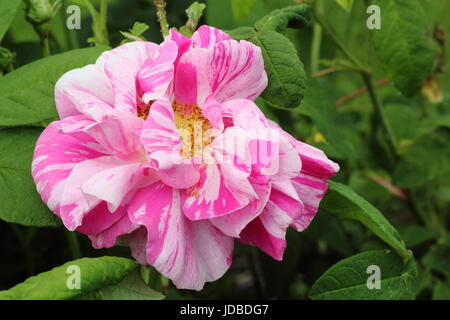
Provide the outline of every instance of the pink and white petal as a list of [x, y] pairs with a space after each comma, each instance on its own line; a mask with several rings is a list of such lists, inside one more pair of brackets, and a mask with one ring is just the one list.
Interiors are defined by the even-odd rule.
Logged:
[[95, 174], [82, 184], [81, 188], [84, 194], [90, 195], [96, 198], [107, 202], [109, 210], [114, 213], [124, 203], [122, 203], [127, 194], [132, 191], [143, 175], [143, 169], [142, 164], [138, 162], [133, 162], [129, 163], [117, 162], [117, 166], [107, 169]]
[[208, 60], [209, 52], [207, 49], [199, 48], [194, 48], [183, 54], [176, 68], [174, 82], [174, 87], [175, 99], [178, 103], [203, 106], [207, 97], [209, 97], [211, 93], [211, 89], [208, 80]]
[[178, 130], [175, 124], [173, 108], [171, 102], [165, 98], [156, 101], [153, 103], [148, 117], [144, 124], [143, 129], [140, 135], [140, 140], [142, 144], [147, 152], [147, 156], [153, 168], [161, 170], [167, 170], [183, 162], [181, 154], [182, 147], [183, 147]]
[[[97, 249], [108, 248], [115, 246], [119, 237], [133, 233], [140, 226], [132, 223], [128, 217], [127, 210], [123, 210], [124, 214], [113, 224], [99, 233], [89, 235], [93, 247]], [[145, 245], [146, 241], [146, 238], [141, 240]], [[86, 215], [85, 219], [88, 217]], [[146, 265], [145, 258], [144, 260]]]
[[66, 228], [72, 231], [81, 226], [84, 216], [98, 205], [102, 200], [94, 196], [86, 194], [82, 191], [83, 184], [94, 175], [102, 171], [107, 170], [122, 165], [124, 161], [111, 156], [107, 156], [94, 159], [86, 160], [75, 165], [66, 180], [64, 185], [64, 189], [60, 195], [61, 206], [60, 209], [60, 216]]
[[180, 189], [184, 189], [189, 188], [195, 185], [199, 181], [200, 175], [196, 165], [192, 164], [180, 164], [166, 170], [157, 170], [158, 175], [162, 181], [167, 185], [174, 188]]
[[106, 202], [101, 202], [100, 204], [86, 214], [82, 221], [82, 225], [77, 228], [76, 231], [88, 235], [95, 235], [100, 233], [111, 227], [113, 225], [125, 215], [126, 215], [126, 208], [122, 207], [114, 213], [109, 212], [108, 206]]
[[225, 40], [215, 45], [209, 54], [207, 63], [209, 84], [217, 101], [221, 103], [226, 101], [240, 98], [253, 100], [260, 95], [267, 85], [267, 76], [264, 67], [264, 63], [260, 48], [249, 42], [243, 40], [239, 42], [234, 40]]
[[140, 71], [145, 67], [148, 60], [152, 61], [157, 59], [160, 47], [156, 44], [144, 41], [130, 42], [108, 51], [105, 51], [98, 59], [96, 64], [104, 68], [105, 72], [110, 80], [114, 97], [114, 105], [117, 110], [128, 112], [136, 114], [137, 91], [136, 84], [136, 79]]
[[329, 178], [335, 176], [339, 169], [339, 165], [327, 158], [327, 157], [323, 151], [305, 143], [299, 141], [286, 132], [281, 129], [276, 123], [270, 122], [271, 126], [279, 129], [281, 134], [288, 139], [291, 144], [296, 150], [301, 158], [302, 164], [302, 173], [309, 174], [321, 178]]
[[178, 47], [176, 43], [172, 41], [167, 40], [161, 44], [159, 50], [159, 56], [154, 60], [146, 60], [146, 66], [138, 73], [137, 78], [138, 91], [142, 96], [144, 103], [148, 104], [150, 101], [158, 99], [166, 95], [166, 93], [173, 79], [174, 73], [174, 62], [177, 57]]
[[178, 289], [188, 289], [201, 290], [205, 282], [215, 280], [222, 276], [230, 266], [233, 249], [233, 239], [224, 235], [207, 221], [201, 221], [193, 222], [186, 219], [181, 210], [180, 195], [178, 190], [169, 187], [161, 183], [156, 183], [138, 192], [130, 204], [128, 213], [131, 221], [136, 224], [142, 225], [147, 228], [147, 244], [146, 251], [148, 263], [153, 266], [160, 272], [172, 280]]
[[258, 106], [251, 100], [247, 99], [235, 99], [226, 101], [222, 104], [223, 116], [231, 118], [234, 126], [246, 129], [251, 129], [266, 128], [270, 127], [270, 123], [265, 116]]
[[248, 197], [244, 197], [240, 194], [236, 193], [225, 184], [225, 180], [216, 164], [211, 164], [200, 168], [200, 179], [197, 185], [181, 192], [182, 206], [184, 214], [191, 220], [198, 220], [207, 219], [220, 216], [234, 212], [246, 206], [249, 202]]
[[131, 160], [136, 158], [141, 149], [140, 137], [135, 133], [143, 128], [144, 121], [135, 115], [131, 115], [128, 113], [118, 112], [115, 116], [103, 121], [94, 123], [83, 130], [108, 151], [112, 155], [114, 155], [124, 160]]
[[169, 31], [169, 35], [165, 38], [165, 41], [169, 40], [173, 41], [177, 44], [178, 48], [178, 54], [174, 64], [176, 67], [182, 55], [190, 49], [192, 43], [191, 39], [185, 36], [178, 32], [174, 29], [170, 29]]
[[295, 178], [291, 180], [297, 192], [299, 197], [304, 205], [301, 215], [295, 219], [292, 225], [297, 231], [302, 231], [308, 227], [317, 212], [321, 200], [327, 191], [328, 187], [328, 182], [326, 178], [319, 178], [305, 173], [301, 173]]
[[60, 203], [66, 180], [72, 170], [77, 164], [86, 160], [105, 156], [105, 154], [97, 150], [102, 148], [87, 135], [83, 134], [78, 135], [66, 134], [60, 129], [74, 121], [82, 121], [87, 118], [83, 116], [68, 117], [64, 120], [52, 122], [42, 133], [37, 142], [35, 147], [32, 165], [32, 175], [38, 191], [42, 199], [56, 215], [60, 215]]
[[286, 234], [286, 230], [293, 221], [293, 219], [286, 213], [269, 200], [266, 206], [260, 215], [246, 226], [240, 234], [239, 242], [255, 246], [259, 248], [273, 258], [280, 261], [283, 259], [283, 255], [286, 244], [285, 236]]
[[64, 74], [57, 82], [55, 86], [55, 95], [56, 107], [60, 118], [63, 119], [67, 117], [84, 114], [95, 120], [101, 120], [104, 114], [109, 112], [113, 108], [114, 102], [114, 97], [111, 85], [109, 80], [105, 73], [99, 66], [91, 64], [84, 67], [72, 70]]
[[216, 44], [226, 40], [231, 40], [232, 38], [228, 35], [222, 31], [216, 28], [205, 25], [201, 25], [197, 30], [192, 36], [192, 43], [194, 47], [211, 48], [215, 46]]
[[230, 214], [210, 219], [210, 221], [212, 224], [226, 235], [235, 238], [239, 238], [242, 230], [253, 220], [258, 216], [264, 208], [269, 198], [271, 189], [270, 184], [255, 184], [257, 183], [251, 185], [259, 197], [253, 200], [245, 207], [237, 211]]

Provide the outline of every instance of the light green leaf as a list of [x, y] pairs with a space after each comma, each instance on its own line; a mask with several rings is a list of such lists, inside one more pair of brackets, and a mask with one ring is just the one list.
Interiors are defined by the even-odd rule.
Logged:
[[[413, 258], [405, 265], [400, 257], [392, 252], [381, 250], [374, 251], [367, 251], [342, 260], [337, 263], [330, 268], [314, 283], [309, 294], [310, 298], [316, 300], [388, 300], [411, 299], [415, 299], [415, 290], [417, 275], [417, 270]], [[369, 277], [373, 274], [373, 271], [368, 272], [368, 266], [375, 266], [379, 267], [380, 273], [380, 288], [368, 289], [368, 282], [373, 283]]]
[[395, 184], [400, 187], [406, 187], [410, 188], [420, 186], [437, 178], [446, 174], [450, 173], [450, 129], [442, 127], [433, 132], [423, 136], [416, 140], [412, 146], [405, 152], [396, 167], [393, 176]]
[[189, 7], [186, 11], [186, 15], [188, 16], [188, 20], [186, 24], [180, 28], [180, 33], [188, 37], [191, 37], [193, 33], [194, 33], [203, 14], [203, 12], [206, 7], [206, 5], [202, 3], [194, 2]]
[[[129, 274], [137, 268], [137, 264], [133, 260], [117, 257], [110, 257], [106, 256], [98, 258], [84, 258], [68, 262], [47, 272], [45, 272], [29, 278], [23, 282], [8, 290], [0, 291], [0, 299], [25, 300], [60, 300], [71, 299], [84, 294], [92, 292], [97, 289], [116, 284], [123, 280], [125, 276]], [[77, 283], [68, 277], [76, 275], [77, 266], [80, 272], [80, 288], [78, 289], [72, 285]]]
[[98, 289], [93, 292], [76, 298], [78, 300], [99, 300], [97, 299], [106, 300], [161, 300], [165, 298], [164, 295], [156, 291], [146, 284], [141, 277], [138, 271], [134, 271], [125, 277], [120, 283]]
[[41, 133], [41, 129], [27, 127], [29, 128], [7, 128], [0, 130], [0, 219], [8, 222], [31, 226], [56, 226], [60, 225], [60, 221], [47, 207], [42, 201], [37, 191], [31, 176], [31, 165], [34, 147], [37, 139]]
[[0, 2], [0, 43], [3, 38], [11, 24], [16, 16], [17, 12], [22, 1], [23, 0], [4, 0]]
[[353, 6], [353, 2], [355, 1], [351, 0], [336, 0], [337, 3], [348, 12], [350, 12]]
[[67, 71], [95, 62], [96, 58], [108, 47], [93, 47], [95, 48], [78, 49], [39, 60], [24, 66], [0, 78], [0, 126], [11, 126], [40, 125], [44, 122], [48, 122], [57, 119], [57, 116], [54, 99], [54, 87], [57, 80]]
[[411, 252], [406, 249], [403, 241], [398, 232], [381, 213], [372, 205], [353, 191], [352, 189], [344, 185], [334, 181], [329, 181], [329, 191], [322, 201], [320, 207], [336, 216], [339, 219], [359, 221], [381, 239], [393, 248], [406, 260], [412, 256]]
[[434, 52], [431, 48], [431, 40], [428, 34], [426, 18], [425, 12], [418, 0], [378, 0], [373, 3], [380, 7], [381, 11], [381, 29], [377, 30], [371, 30], [372, 38], [376, 53], [385, 70], [388, 77], [393, 81], [395, 86], [407, 97], [412, 96], [419, 92], [426, 79], [431, 72], [433, 67], [434, 57]]
[[231, 0], [231, 5], [233, 16], [234, 17], [236, 21], [241, 21], [245, 19], [251, 12], [253, 8], [257, 1], [258, 0]]

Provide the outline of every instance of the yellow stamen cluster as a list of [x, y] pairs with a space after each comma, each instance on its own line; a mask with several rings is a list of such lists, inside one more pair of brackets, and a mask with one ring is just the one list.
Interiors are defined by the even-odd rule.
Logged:
[[173, 107], [175, 118], [175, 123], [179, 131], [181, 139], [183, 143], [183, 151], [182, 149], [183, 158], [188, 158], [199, 155], [202, 155], [204, 148], [214, 140], [211, 134], [212, 125], [203, 115], [199, 106], [195, 104], [181, 104], [176, 102], [173, 103]]

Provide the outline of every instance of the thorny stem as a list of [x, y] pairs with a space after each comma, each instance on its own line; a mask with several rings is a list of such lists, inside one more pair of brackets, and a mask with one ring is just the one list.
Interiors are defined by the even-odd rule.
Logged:
[[167, 20], [167, 14], [165, 9], [166, 5], [166, 4], [165, 0], [154, 0], [154, 3], [156, 7], [157, 13], [157, 17], [160, 24], [162, 36], [165, 37], [169, 34], [169, 26]]

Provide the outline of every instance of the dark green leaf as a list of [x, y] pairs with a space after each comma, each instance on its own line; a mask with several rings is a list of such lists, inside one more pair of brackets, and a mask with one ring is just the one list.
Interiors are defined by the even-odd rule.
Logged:
[[[27, 300], [60, 300], [71, 299], [104, 287], [116, 284], [123, 280], [125, 276], [129, 274], [137, 268], [137, 264], [133, 260], [117, 257], [105, 257], [96, 258], [84, 258], [68, 262], [47, 272], [29, 278], [25, 281], [8, 290], [0, 291], [0, 299]], [[71, 284], [71, 278], [76, 274], [74, 269], [69, 268], [72, 266], [78, 267], [80, 272], [80, 289], [74, 288], [67, 284]]]
[[402, 187], [417, 187], [422, 185], [450, 172], [450, 129], [446, 128], [440, 128], [435, 131], [423, 136], [415, 141], [415, 142], [403, 155], [396, 167], [393, 176], [395, 185]]
[[0, 219], [10, 222], [30, 226], [55, 226], [60, 225], [59, 219], [55, 215], [51, 213], [38, 194], [34, 183], [31, 176], [31, 165], [33, 153], [36, 141], [42, 131], [37, 128], [9, 128], [0, 130]]
[[36, 61], [20, 68], [0, 78], [0, 126], [11, 126], [40, 125], [44, 122], [55, 120], [57, 116], [54, 99], [54, 87], [57, 80], [67, 71], [95, 62], [96, 59], [107, 47], [95, 47], [93, 48], [79, 49], [56, 55]]
[[411, 253], [406, 248], [398, 232], [380, 212], [372, 205], [353, 191], [352, 189], [342, 184], [333, 181], [329, 181], [329, 191], [322, 201], [320, 207], [325, 210], [331, 213], [340, 219], [353, 220], [358, 221], [364, 225], [376, 235], [397, 251], [400, 255], [406, 259], [411, 258]]
[[[385, 300], [414, 299], [417, 274], [417, 270], [413, 258], [405, 265], [400, 257], [392, 252], [381, 250], [367, 251], [342, 260], [327, 270], [314, 284], [309, 294], [310, 298], [316, 300]], [[368, 266], [375, 266], [379, 267], [380, 273], [380, 288], [369, 289], [367, 285], [372, 272], [368, 272]]]
[[258, 32], [249, 27], [243, 27], [228, 32], [234, 39], [241, 40], [248, 40], [261, 48], [267, 74], [268, 78], [268, 86], [261, 95], [268, 104], [274, 107], [283, 108], [296, 108], [300, 103], [303, 97], [306, 87], [306, 76], [302, 64], [292, 43], [284, 36], [274, 31], [268, 31], [266, 30]]
[[399, 227], [399, 232], [408, 248], [412, 248], [421, 244], [425, 242], [436, 238], [439, 234], [439, 230], [435, 228], [418, 226], [419, 225], [407, 225]]
[[383, 65], [387, 75], [394, 83], [397, 88], [406, 96], [412, 96], [420, 91], [425, 80], [431, 72], [433, 67], [434, 53], [430, 46], [431, 44], [427, 32], [426, 15], [421, 5], [418, 0], [378, 0], [373, 3], [380, 7], [381, 11], [381, 29], [371, 31], [376, 54]]
[[255, 23], [256, 30], [260, 31], [264, 30], [271, 31], [284, 32], [287, 27], [294, 28], [303, 28], [309, 26], [311, 19], [311, 11], [309, 6], [305, 4], [301, 5], [291, 6], [276, 10], [273, 11]]
[[437, 283], [433, 289], [433, 293], [432, 298], [434, 300], [450, 300], [450, 283], [440, 282], [438, 283]]

